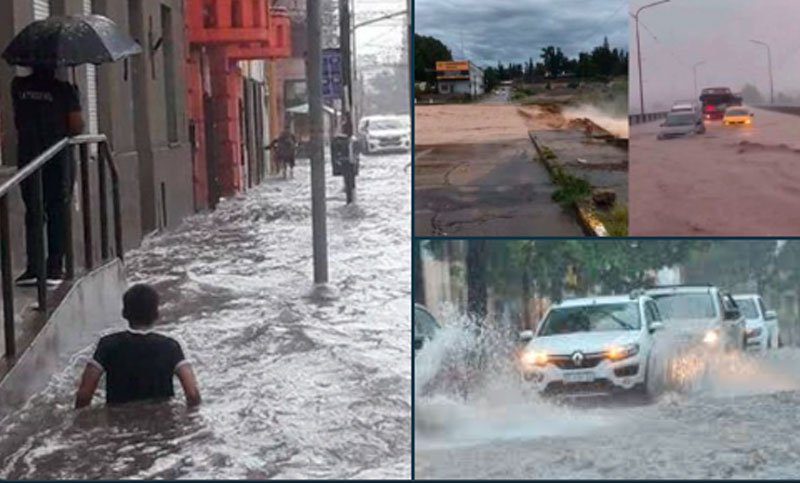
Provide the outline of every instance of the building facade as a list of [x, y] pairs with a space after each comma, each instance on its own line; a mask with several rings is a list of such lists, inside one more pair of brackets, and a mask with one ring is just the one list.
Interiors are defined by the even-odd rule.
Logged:
[[484, 93], [484, 79], [483, 70], [478, 67], [469, 61], [436, 61], [436, 73], [437, 91], [441, 94], [460, 94], [472, 96], [477, 96]]
[[274, 92], [266, 80], [270, 78], [268, 66], [275, 59], [289, 57], [291, 50], [291, 28], [288, 14], [285, 8], [272, 6], [267, 0], [187, 0], [186, 26], [188, 34], [187, 65], [187, 95], [189, 106], [189, 130], [192, 143], [194, 194], [198, 208], [214, 206], [219, 198], [229, 196], [258, 182], [265, 174], [266, 146], [269, 141], [269, 102], [274, 102]]

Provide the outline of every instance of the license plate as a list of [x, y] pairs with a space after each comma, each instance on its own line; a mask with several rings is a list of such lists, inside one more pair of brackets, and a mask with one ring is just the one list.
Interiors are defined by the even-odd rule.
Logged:
[[585, 371], [581, 372], [567, 373], [564, 376], [564, 381], [567, 383], [578, 383], [593, 382], [595, 378], [594, 373], [589, 371]]

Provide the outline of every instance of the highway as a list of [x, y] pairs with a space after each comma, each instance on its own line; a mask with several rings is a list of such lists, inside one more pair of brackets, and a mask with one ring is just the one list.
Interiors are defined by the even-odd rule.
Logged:
[[657, 140], [661, 121], [631, 126], [629, 187], [630, 207], [630, 235], [635, 236], [796, 236], [800, 231], [800, 116], [754, 109], [753, 125], [746, 127], [724, 127], [720, 121], [706, 122], [707, 132], [703, 135], [667, 140]]

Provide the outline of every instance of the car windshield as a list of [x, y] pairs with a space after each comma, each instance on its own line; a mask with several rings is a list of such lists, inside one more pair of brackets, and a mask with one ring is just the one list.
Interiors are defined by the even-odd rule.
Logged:
[[739, 109], [734, 109], [736, 110], [729, 110], [726, 115], [733, 116], [744, 116], [748, 115], [748, 111]]
[[378, 120], [372, 121], [369, 125], [369, 129], [374, 130], [392, 130], [401, 129], [404, 127], [403, 123], [398, 120]]
[[696, 120], [694, 114], [677, 114], [675, 115], [668, 115], [665, 122], [665, 126], [672, 126], [691, 125], [695, 124]]
[[424, 338], [431, 338], [439, 327], [439, 325], [430, 313], [425, 310], [415, 307], [414, 318], [415, 336], [420, 336]]
[[584, 332], [596, 332], [626, 330], [639, 330], [641, 326], [638, 302], [624, 302], [622, 303], [556, 308], [552, 310], [542, 324], [539, 336], [544, 336]]
[[650, 296], [655, 299], [662, 317], [666, 319], [701, 319], [712, 318], [716, 316], [716, 308], [710, 293], [670, 293], [666, 294], [655, 294]]
[[758, 319], [759, 317], [757, 308], [755, 302], [751, 299], [734, 299], [744, 317], [747, 319]]

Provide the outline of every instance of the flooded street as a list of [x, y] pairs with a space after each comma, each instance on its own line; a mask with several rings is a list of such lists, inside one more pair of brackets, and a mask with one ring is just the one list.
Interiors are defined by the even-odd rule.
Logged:
[[[415, 407], [415, 478], [567, 478], [659, 479], [664, 478], [792, 478], [800, 469], [800, 451], [796, 435], [800, 429], [796, 408], [800, 400], [800, 351], [795, 347], [786, 347], [764, 353], [730, 354], [712, 367], [710, 379], [685, 392], [667, 391], [652, 402], [618, 399], [597, 399], [571, 403], [542, 399], [510, 372], [499, 372], [465, 399], [443, 394], [417, 397]], [[416, 355], [415, 378], [424, 380], [431, 372], [430, 362], [436, 363], [438, 347], [436, 342]]]
[[271, 179], [240, 198], [223, 201], [214, 213], [190, 217], [177, 230], [149, 239], [126, 259], [130, 282], [152, 282], [162, 295], [160, 331], [180, 339], [196, 373], [203, 398], [199, 411], [187, 412], [180, 389], [175, 400], [167, 406], [144, 405], [108, 411], [97, 395], [90, 410], [77, 412], [72, 409], [75, 388], [91, 347], [82, 352], [25, 408], [4, 421], [0, 439], [0, 477], [12, 479], [229, 478], [410, 478], [410, 343], [410, 171], [405, 171], [409, 154], [362, 157], [357, 206], [345, 207], [341, 178], [328, 177], [328, 230], [331, 283], [339, 291], [340, 299], [320, 304], [307, 299], [312, 277], [311, 222], [308, 160], [300, 160], [293, 180]]

